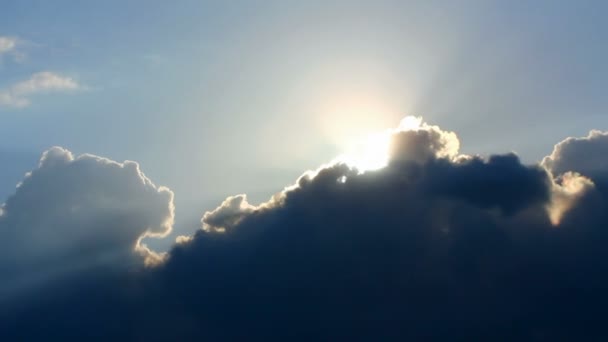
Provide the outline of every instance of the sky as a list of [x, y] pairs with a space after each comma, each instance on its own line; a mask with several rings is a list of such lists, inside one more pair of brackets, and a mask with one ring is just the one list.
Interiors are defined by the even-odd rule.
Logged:
[[[297, 229], [310, 225], [302, 246], [320, 250], [319, 259], [330, 257], [329, 265], [350, 255], [347, 247], [332, 255], [317, 239], [330, 223], [356, 227], [362, 222], [390, 227], [385, 238], [399, 226], [393, 201], [415, 201], [415, 195], [432, 203], [421, 212], [405, 211], [403, 220], [413, 227], [461, 225], [467, 220], [451, 212], [465, 201], [475, 225], [492, 221], [491, 227], [530, 226], [547, 234], [545, 227], [583, 225], [593, 232], [604, 218], [591, 208], [603, 208], [604, 183], [608, 98], [605, 94], [608, 66], [606, 4], [602, 1], [188, 1], [67, 1], [3, 0], [0, 4], [0, 192], [4, 204], [0, 221], [8, 240], [28, 251], [19, 262], [0, 264], [15, 281], [0, 289], [0, 297], [28, 298], [30, 289], [47, 298], [65, 298], [49, 296], [46, 289], [76, 278], [82, 292], [90, 288], [90, 271], [120, 263], [161, 268], [149, 277], [166, 281], [167, 288], [188, 291], [173, 281], [187, 276], [188, 265], [197, 265], [204, 276], [218, 271], [201, 260], [209, 257], [232, 260], [225, 274], [241, 280], [230, 245], [249, 251], [266, 246], [270, 252], [253, 261], [268, 262], [272, 256], [285, 256], [279, 245], [292, 242], [280, 232], [279, 223]], [[563, 248], [577, 252], [582, 245], [565, 246], [564, 237], [550, 237], [537, 262], [543, 264]], [[228, 237], [214, 245], [212, 235], [253, 226], [249, 243]], [[337, 219], [376, 197], [384, 207], [366, 206], [357, 222]], [[349, 191], [343, 193], [323, 183], [323, 174], [336, 175]], [[402, 185], [392, 171], [411, 179], [411, 195], [392, 193]], [[323, 199], [322, 193], [347, 206], [310, 209]], [[525, 243], [504, 250], [525, 259], [533, 254]], [[280, 282], [262, 280], [245, 291], [268, 288], [280, 291]], [[474, 245], [496, 238], [465, 233], [460, 239]], [[547, 319], [538, 330], [550, 337], [556, 329]], [[441, 223], [413, 218], [433, 210]], [[539, 282], [563, 280], [575, 287], [576, 281], [550, 274]], [[420, 244], [432, 251], [444, 251], [425, 236]], [[580, 276], [596, 286], [604, 281], [591, 272]], [[421, 180], [399, 163], [420, 167]], [[210, 315], [197, 309], [185, 309], [184, 316]], [[524, 323], [513, 337], [531, 336]], [[3, 257], [12, 259], [19, 249], [8, 246]], [[377, 288], [366, 282], [350, 294]], [[360, 171], [344, 170], [337, 161], [346, 161]], [[274, 270], [256, 264], [251, 269], [266, 274]], [[440, 264], [438, 277], [454, 277]], [[113, 277], [127, 283], [121, 272], [111, 267]], [[575, 337], [578, 325], [559, 333]], [[205, 287], [209, 292], [228, 284], [218, 282]], [[522, 265], [490, 255], [515, 269]], [[142, 299], [162, 290], [145, 288]], [[122, 308], [139, 309], [128, 294], [129, 301]], [[354, 151], [366, 144], [363, 160]], [[286, 309], [273, 301], [270, 306], [279, 312]], [[425, 278], [420, 284], [435, 284], [436, 279]], [[102, 289], [114, 296], [110, 282]], [[365, 235], [357, 228], [353, 241]], [[524, 234], [523, 240], [531, 241], [538, 237]], [[522, 274], [502, 274], [512, 280]], [[392, 251], [405, 260], [412, 256]], [[566, 267], [557, 260], [550, 267]], [[459, 284], [471, 284], [463, 275]], [[48, 265], [37, 261], [50, 256]], [[510, 306], [505, 317], [517, 310]], [[310, 257], [303, 249], [297, 255]]]
[[188, 220], [230, 194], [244, 192], [259, 203], [299, 176], [301, 170], [312, 168], [337, 156], [362, 135], [393, 127], [406, 115], [420, 116], [458, 132], [471, 153], [516, 151], [527, 162], [538, 161], [555, 142], [567, 135], [583, 135], [591, 128], [606, 129], [604, 114], [608, 101], [601, 91], [608, 73], [604, 36], [603, 3], [558, 1], [529, 3], [476, 1], [437, 2], [267, 1], [210, 2], [206, 1], [106, 1], [95, 3], [64, 1], [6, 1], [0, 14], [0, 35], [18, 41], [11, 52], [2, 53], [0, 88], [5, 90], [39, 72], [51, 72], [78, 82], [78, 89], [49, 91], [27, 96], [27, 106], [1, 105], [0, 151], [17, 169], [4, 171], [10, 179], [0, 189], [5, 198], [23, 175], [34, 166], [41, 152], [51, 146], [63, 146], [77, 153], [92, 153], [118, 160], [137, 160], [152, 179], [173, 189], [181, 209], [177, 219]]

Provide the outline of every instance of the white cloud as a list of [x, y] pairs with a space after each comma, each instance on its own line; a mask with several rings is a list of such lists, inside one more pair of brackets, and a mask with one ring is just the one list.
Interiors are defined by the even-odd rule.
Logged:
[[543, 159], [542, 164], [556, 175], [563, 174], [567, 172], [572, 171], [588, 176], [597, 176], [597, 174], [604, 174], [608, 169], [608, 160], [605, 158], [608, 153], [608, 132], [604, 132], [597, 130], [593, 130], [585, 137], [570, 137], [556, 144], [551, 154]]
[[17, 42], [16, 38], [15, 38], [0, 36], [0, 54], [4, 54], [15, 50], [17, 43]]
[[230, 229], [239, 224], [242, 218], [255, 211], [256, 207], [248, 203], [246, 195], [242, 194], [228, 197], [219, 207], [212, 211], [206, 212], [201, 220], [203, 226], [203, 230], [209, 232], [213, 231], [218, 232], [224, 232], [227, 228]]
[[44, 153], [37, 168], [27, 174], [14, 193], [1, 208], [0, 223], [0, 299], [5, 294], [31, 286], [98, 265], [109, 267], [127, 267], [134, 265], [159, 263], [165, 256], [149, 249], [142, 241], [145, 237], [159, 238], [171, 233], [174, 217], [173, 192], [167, 188], [156, 185], [142, 173], [137, 163], [130, 161], [120, 163], [104, 158], [87, 154], [75, 157], [70, 151], [55, 146]]
[[11, 56], [14, 61], [18, 62], [22, 62], [26, 57], [24, 52], [19, 48], [23, 45], [23, 41], [15, 37], [0, 36], [0, 63], [2, 60], [3, 56]]
[[28, 106], [30, 103], [30, 97], [37, 94], [52, 92], [61, 92], [77, 90], [82, 88], [78, 82], [72, 78], [64, 76], [51, 72], [46, 71], [33, 74], [29, 79], [18, 82], [6, 88], [0, 90], [0, 106], [15, 107], [19, 108]]

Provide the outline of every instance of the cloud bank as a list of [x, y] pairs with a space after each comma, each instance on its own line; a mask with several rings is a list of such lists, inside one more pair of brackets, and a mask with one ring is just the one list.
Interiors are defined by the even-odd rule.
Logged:
[[72, 78], [64, 76], [51, 72], [46, 71], [33, 74], [29, 79], [18, 82], [4, 89], [0, 89], [0, 106], [15, 107], [19, 108], [29, 106], [31, 102], [30, 98], [35, 95], [45, 93], [73, 91], [83, 88], [78, 82]]
[[[108, 265], [134, 264], [134, 268], [114, 267], [77, 270], [57, 286], [45, 286], [18, 300], [11, 311], [0, 309], [0, 334], [9, 339], [61, 338], [143, 340], [253, 340], [545, 340], [602, 339], [606, 337], [602, 313], [608, 302], [607, 195], [602, 183], [608, 173], [606, 162], [579, 157], [586, 154], [605, 159], [606, 133], [592, 131], [588, 137], [565, 140], [556, 145], [554, 151], [538, 165], [523, 165], [515, 154], [500, 154], [487, 157], [460, 155], [457, 135], [433, 125], [404, 125], [390, 133], [386, 165], [376, 170], [362, 170], [344, 162], [335, 162], [309, 172], [261, 205], [249, 204], [245, 195], [230, 196], [217, 208], [202, 215], [201, 228], [194, 236], [180, 236], [173, 248], [150, 267], [131, 262], [142, 235], [166, 235], [173, 218], [170, 190], [154, 186], [131, 161], [120, 164], [95, 156], [73, 157], [64, 149], [51, 149], [5, 205], [0, 228], [5, 235], [4, 268], [22, 268], [6, 260], [20, 256], [35, 266], [42, 259], [46, 268], [68, 263], [84, 253], [90, 259], [112, 251]], [[34, 240], [59, 230], [49, 244]], [[17, 241], [14, 248], [5, 241]]]

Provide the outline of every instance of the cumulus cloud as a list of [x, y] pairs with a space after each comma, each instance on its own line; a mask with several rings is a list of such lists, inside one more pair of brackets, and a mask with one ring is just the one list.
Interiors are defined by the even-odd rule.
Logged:
[[[168, 255], [154, 266], [137, 273], [105, 275], [101, 281], [64, 283], [62, 295], [48, 289], [43, 295], [56, 299], [33, 303], [17, 312], [0, 311], [0, 337], [33, 339], [37, 337], [174, 340], [200, 339], [217, 340], [495, 340], [606, 339], [602, 313], [608, 301], [608, 275], [607, 192], [597, 185], [599, 177], [608, 171], [601, 163], [579, 164], [565, 152], [568, 138], [551, 155], [538, 165], [524, 165], [515, 154], [499, 154], [486, 157], [458, 155], [459, 141], [454, 133], [421, 122], [390, 131], [386, 166], [366, 171], [340, 160], [303, 174], [296, 182], [260, 205], [249, 204], [245, 195], [230, 196], [219, 207], [202, 215], [202, 229], [192, 236], [180, 236]], [[135, 200], [142, 212], [133, 212], [151, 218], [154, 228], [168, 216], [166, 199], [156, 206]], [[41, 162], [41, 169], [76, 163], [77, 159], [53, 150], [51, 160]], [[24, 189], [27, 179], [16, 193], [57, 192], [42, 181]], [[595, 137], [592, 144], [576, 144], [577, 153], [591, 153], [605, 147]], [[25, 329], [41, 319], [40, 312], [52, 312], [38, 329]], [[133, 241], [151, 228], [140, 228], [123, 241]], [[29, 206], [31, 212], [41, 212], [48, 221], [50, 209]], [[99, 223], [87, 216], [83, 226], [98, 227]], [[95, 187], [76, 192], [98, 194]], [[8, 219], [11, 211], [10, 200], [5, 208]], [[132, 227], [150, 227], [145, 224], [128, 224]], [[127, 222], [140, 222], [134, 215]], [[59, 195], [58, 205], [67, 202]], [[149, 230], [162, 234], [163, 229]]]
[[460, 143], [455, 133], [443, 130], [436, 126], [429, 125], [421, 122], [421, 118], [415, 119], [409, 117], [404, 119], [397, 130], [392, 133], [389, 159], [393, 162], [406, 161], [410, 160], [422, 163], [430, 159], [439, 158], [452, 158], [458, 155]]
[[30, 97], [37, 94], [55, 92], [63, 92], [81, 89], [81, 85], [77, 81], [72, 78], [60, 75], [49, 71], [35, 73], [28, 79], [14, 84], [4, 89], [0, 89], [0, 106], [15, 107], [25, 107], [31, 104]]
[[573, 137], [568, 138], [555, 145], [554, 149], [551, 154], [543, 159], [542, 164], [557, 175], [572, 171], [591, 177], [598, 177], [604, 175], [608, 172], [608, 138], [608, 132], [604, 132], [592, 129], [586, 137], [575, 138]]
[[415, 128], [399, 129], [391, 133], [387, 165], [382, 169], [360, 172], [354, 166], [338, 162], [304, 174], [297, 182], [258, 207], [250, 205], [242, 195], [230, 198], [203, 218], [205, 228], [184, 244], [177, 245], [159, 271], [166, 291], [189, 293], [183, 300], [197, 303], [180, 308], [185, 317], [205, 317], [205, 328], [182, 323], [193, 336], [216, 338], [241, 338], [245, 336], [231, 328], [234, 323], [262, 338], [303, 336], [342, 339], [412, 338], [416, 339], [499, 338], [575, 337], [584, 326], [587, 332], [602, 331], [601, 325], [583, 325], [583, 317], [573, 321], [564, 314], [572, 310], [587, 318], [594, 316], [580, 313], [582, 308], [589, 310], [588, 291], [595, 288], [593, 300], [608, 300], [601, 289], [608, 281], [602, 274], [608, 263], [595, 257], [606, 254], [602, 245], [607, 242], [602, 232], [606, 203], [590, 179], [575, 174], [553, 175], [540, 165], [524, 166], [514, 154], [483, 157], [458, 155], [459, 142], [454, 133], [423, 124]]
[[541, 164], [555, 176], [554, 199], [551, 209], [555, 222], [561, 218], [562, 209], [571, 207], [586, 193], [597, 188], [602, 195], [608, 195], [608, 149], [608, 132], [593, 130], [585, 137], [570, 137], [556, 144], [551, 154], [542, 159]]
[[595, 189], [595, 185], [590, 179], [573, 172], [567, 172], [556, 177], [553, 184], [552, 191], [551, 201], [547, 207], [551, 221], [555, 225], [559, 225], [560, 222], [564, 214], [568, 212], [571, 208], [577, 204], [583, 196], [594, 189]]
[[29, 173], [2, 207], [0, 219], [0, 275], [3, 279], [0, 285], [0, 301], [14, 292], [43, 284], [84, 269], [101, 266], [119, 267], [158, 262], [163, 256], [148, 249], [140, 240], [145, 237], [164, 237], [171, 231], [173, 220], [173, 194], [169, 189], [155, 186], [141, 171], [137, 163], [129, 161], [119, 163], [103, 158], [87, 154], [75, 157], [69, 151], [59, 147], [54, 147], [45, 152], [41, 157], [38, 167]]
[[378, 169], [386, 166], [389, 162], [412, 161], [423, 162], [429, 159], [437, 157], [453, 158], [458, 155], [460, 144], [458, 138], [454, 132], [446, 131], [423, 122], [421, 117], [408, 116], [401, 121], [397, 128], [370, 135], [353, 149], [337, 158], [334, 162], [343, 162], [355, 167], [361, 172]]
[[224, 232], [226, 229], [230, 229], [238, 224], [242, 218], [253, 211], [255, 207], [247, 202], [246, 195], [240, 195], [228, 197], [219, 207], [212, 211], [205, 213], [201, 221], [203, 230], [208, 231]]
[[[592, 196], [593, 184], [578, 184], [573, 178], [556, 179], [539, 165], [525, 166], [513, 153], [487, 157], [458, 155], [458, 139], [454, 134], [423, 123], [415, 128], [399, 129], [391, 133], [387, 164], [384, 168], [362, 172], [352, 165], [336, 162], [304, 175], [269, 201], [258, 206], [248, 204], [244, 195], [231, 197], [203, 217], [203, 230], [172, 250], [167, 263], [159, 267], [156, 279], [165, 286], [163, 292], [184, 293], [180, 303], [193, 302], [180, 307], [179, 317], [205, 317], [203, 327], [198, 320], [180, 322], [186, 337], [205, 337], [213, 339], [245, 338], [244, 330], [261, 338], [292, 338], [300, 336], [346, 339], [493, 337], [529, 338], [536, 335], [565, 336], [564, 326], [554, 325], [551, 299], [566, 295], [577, 299], [581, 293], [565, 293], [560, 285], [573, 279], [562, 275], [563, 249], [574, 248], [569, 256], [586, 253], [563, 236], [578, 236], [576, 224], [582, 214], [575, 209], [584, 200], [600, 206], [605, 204]], [[527, 320], [544, 304], [549, 311], [547, 319]], [[569, 218], [558, 223], [551, 220], [554, 211]], [[231, 329], [237, 321], [241, 329]], [[548, 297], [536, 298], [547, 291]]]

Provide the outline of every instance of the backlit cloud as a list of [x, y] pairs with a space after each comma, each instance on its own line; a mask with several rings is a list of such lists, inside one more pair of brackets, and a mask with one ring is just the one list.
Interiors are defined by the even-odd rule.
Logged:
[[144, 236], [161, 237], [170, 233], [173, 222], [173, 194], [169, 189], [155, 186], [141, 171], [137, 163], [128, 161], [120, 163], [92, 155], [73, 156], [69, 151], [55, 146], [43, 154], [38, 167], [28, 174], [2, 207], [0, 219], [0, 276], [3, 280], [0, 286], [0, 301], [6, 300], [6, 296], [34, 287], [38, 287], [83, 270], [104, 266], [132, 267], [141, 264], [158, 262], [163, 256], [150, 251], [141, 241]]
[[[608, 219], [608, 191], [599, 185], [608, 173], [606, 164], [576, 159], [581, 152], [604, 158], [605, 133], [596, 132], [585, 138], [566, 139], [541, 163], [526, 166], [512, 153], [484, 157], [459, 154], [459, 141], [455, 133], [421, 122], [389, 132], [385, 166], [361, 171], [357, 165], [338, 160], [303, 175], [259, 206], [248, 202], [245, 195], [232, 196], [202, 216], [202, 227], [192, 236], [179, 236], [167, 255], [159, 255], [139, 244], [144, 235], [164, 236], [170, 229], [173, 215], [171, 191], [154, 186], [132, 162], [118, 163], [88, 155], [75, 158], [64, 149], [51, 149], [6, 204], [0, 220], [3, 241], [14, 241], [3, 250], [3, 259], [27, 260], [26, 266], [4, 263], [16, 275], [44, 264], [44, 270], [68, 265], [75, 260], [96, 259], [108, 254], [115, 256], [107, 265], [140, 265], [130, 269], [123, 267], [77, 271], [55, 287], [42, 287], [26, 298], [0, 308], [0, 337], [6, 340], [52, 338], [66, 340], [93, 336], [106, 339], [185, 340], [494, 340], [574, 339], [584, 336], [603, 340], [606, 335], [601, 314], [608, 302], [608, 256], [606, 226]], [[146, 259], [155, 266], [145, 268], [139, 252], [155, 255]]]
[[552, 171], [556, 175], [562, 174], [570, 171], [577, 172], [590, 177], [605, 175], [608, 169], [608, 132], [604, 132], [592, 129], [586, 137], [575, 138], [570, 137], [555, 145], [554, 149], [551, 154], [543, 159], [542, 164]]

